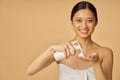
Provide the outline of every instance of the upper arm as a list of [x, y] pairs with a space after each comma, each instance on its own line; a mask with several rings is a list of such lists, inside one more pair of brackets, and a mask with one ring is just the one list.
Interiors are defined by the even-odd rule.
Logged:
[[104, 72], [108, 79], [108, 80], [112, 80], [112, 75], [113, 61], [113, 51], [111, 49], [107, 48], [102, 52], [104, 52], [103, 55], [104, 53], [102, 65]]

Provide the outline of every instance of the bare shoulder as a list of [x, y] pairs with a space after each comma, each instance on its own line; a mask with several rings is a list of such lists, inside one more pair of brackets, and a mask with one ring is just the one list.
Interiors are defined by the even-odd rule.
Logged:
[[109, 60], [109, 61], [113, 60], [113, 50], [111, 48], [98, 45], [99, 49], [99, 56], [100, 56], [102, 60]]
[[[98, 53], [101, 59], [105, 58], [113, 58], [113, 50], [111, 48], [102, 46], [96, 43], [95, 42], [95, 46], [98, 50]], [[106, 56], [107, 56], [108, 57], [106, 57]]]
[[100, 48], [103, 50], [101, 51], [105, 53], [103, 54], [106, 56], [113, 56], [113, 50], [111, 48], [105, 47]]

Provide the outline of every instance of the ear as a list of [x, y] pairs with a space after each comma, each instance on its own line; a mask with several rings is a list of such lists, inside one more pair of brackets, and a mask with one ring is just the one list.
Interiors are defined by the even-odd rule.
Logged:
[[96, 22], [95, 24], [95, 28], [97, 26], [98, 22]]
[[72, 20], [71, 19], [71, 24], [73, 27], [74, 24]]
[[72, 20], [70, 21], [73, 26], [73, 21]]

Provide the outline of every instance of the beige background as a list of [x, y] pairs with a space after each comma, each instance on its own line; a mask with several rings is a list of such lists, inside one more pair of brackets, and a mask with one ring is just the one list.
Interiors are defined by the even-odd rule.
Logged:
[[[73, 6], [77, 2], [81, 0], [0, 0], [0, 80], [57, 80], [57, 65], [54, 63], [49, 67], [40, 72], [39, 72], [33, 76], [29, 76], [25, 74], [25, 70], [28, 65], [35, 57], [39, 55], [52, 44], [58, 44], [72, 39], [75, 35], [72, 28], [70, 21], [70, 13]], [[113, 49], [114, 53], [114, 60], [113, 79], [116, 80], [120, 80], [120, 61], [119, 63], [120, 57], [120, 49], [119, 51], [120, 45], [120, 0], [90, 0], [96, 7], [98, 11], [99, 22], [93, 35], [93, 39], [98, 43], [104, 46], [108, 46]]]

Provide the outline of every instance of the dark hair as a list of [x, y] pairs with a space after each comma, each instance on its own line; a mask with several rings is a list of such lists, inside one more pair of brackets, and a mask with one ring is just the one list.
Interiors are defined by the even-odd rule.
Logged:
[[76, 12], [82, 9], [87, 9], [91, 10], [94, 15], [96, 22], [98, 22], [97, 11], [95, 7], [92, 3], [85, 1], [80, 1], [82, 2], [78, 2], [73, 8], [71, 14], [71, 21], [72, 21], [74, 16]]

